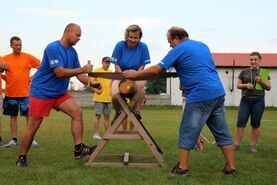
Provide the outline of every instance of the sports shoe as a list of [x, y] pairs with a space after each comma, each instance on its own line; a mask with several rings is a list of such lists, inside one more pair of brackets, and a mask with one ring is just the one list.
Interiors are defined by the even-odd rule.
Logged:
[[237, 174], [237, 173], [236, 169], [227, 169], [226, 167], [222, 170], [222, 174], [228, 176], [236, 176]]
[[38, 144], [34, 139], [32, 142], [32, 145], [30, 146], [34, 147], [38, 147], [39, 145]]
[[83, 144], [81, 144], [81, 146], [78, 152], [75, 148], [74, 153], [75, 159], [80, 159], [87, 155], [91, 155], [94, 151], [96, 149], [97, 145], [95, 145], [91, 147], [89, 147]]
[[5, 147], [10, 147], [18, 145], [17, 144], [17, 142], [16, 141], [12, 139], [12, 140], [7, 143], [8, 144], [2, 145]]
[[189, 175], [189, 169], [180, 169], [179, 166], [179, 161], [176, 166], [171, 170], [171, 173], [183, 176], [185, 176]]
[[111, 122], [111, 124], [112, 126], [120, 115], [120, 112], [116, 112], [116, 113], [113, 118]]
[[257, 152], [257, 148], [256, 145], [252, 145], [250, 146], [250, 150], [252, 153], [256, 153]]
[[240, 145], [238, 145], [234, 144], [234, 151], [239, 151], [240, 147]]
[[16, 165], [19, 167], [23, 168], [28, 166], [27, 163], [27, 158], [22, 156], [20, 156], [16, 162]]
[[101, 140], [102, 139], [100, 135], [98, 134], [94, 134], [93, 137], [93, 139]]

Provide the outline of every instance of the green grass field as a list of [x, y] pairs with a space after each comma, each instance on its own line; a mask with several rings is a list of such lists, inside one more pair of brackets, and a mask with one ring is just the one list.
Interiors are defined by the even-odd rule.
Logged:
[[[265, 111], [263, 118], [261, 129], [261, 135], [258, 147], [258, 153], [253, 154], [249, 152], [250, 127], [247, 125], [245, 136], [242, 143], [241, 150], [235, 153], [236, 165], [238, 172], [238, 177], [225, 177], [221, 175], [221, 170], [224, 166], [224, 160], [220, 150], [216, 145], [209, 144], [205, 142], [203, 151], [199, 152], [191, 151], [190, 164], [191, 175], [188, 177], [179, 177], [171, 175], [170, 170], [178, 162], [178, 129], [181, 117], [181, 107], [147, 107], [142, 111], [143, 119], [143, 123], [164, 152], [163, 156], [170, 169], [166, 170], [160, 169], [147, 169], [96, 167], [88, 167], [84, 166], [85, 159], [75, 160], [73, 154], [73, 143], [70, 130], [70, 119], [63, 114], [52, 111], [51, 116], [44, 121], [36, 136], [36, 140], [40, 143], [40, 147], [31, 149], [28, 156], [28, 161], [29, 167], [25, 169], [21, 169], [15, 166], [15, 161], [19, 151], [19, 147], [5, 148], [0, 148], [0, 185], [18, 185], [22, 184], [35, 185], [43, 185], [56, 184], [71, 185], [96, 184], [107, 185], [111, 184], [122, 185], [126, 184], [139, 185], [159, 185], [168, 184], [172, 185], [185, 184], [209, 184], [213, 185], [218, 184], [240, 184], [244, 185], [249, 184], [266, 184], [270, 185], [277, 184], [277, 115], [275, 109], [269, 109]], [[141, 141], [110, 141], [103, 151], [105, 153], [119, 153], [130, 152], [130, 154], [150, 154], [148, 147]], [[92, 139], [92, 132], [93, 108], [83, 108], [84, 120], [84, 142], [89, 145], [96, 144]], [[237, 114], [237, 109], [227, 109], [227, 118], [231, 132], [233, 135]], [[4, 116], [3, 119], [2, 137], [6, 143], [10, 140], [10, 129], [8, 124], [9, 118]], [[25, 118], [19, 118], [19, 136], [21, 136], [25, 125]], [[213, 142], [213, 139], [208, 129], [204, 126], [203, 135]], [[101, 132], [103, 135], [103, 124], [101, 124]]]

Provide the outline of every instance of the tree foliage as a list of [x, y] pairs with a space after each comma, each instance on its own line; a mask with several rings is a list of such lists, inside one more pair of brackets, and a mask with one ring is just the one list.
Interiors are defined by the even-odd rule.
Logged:
[[162, 79], [158, 80], [154, 80], [148, 81], [146, 88], [146, 94], [157, 94], [166, 93], [166, 79]]

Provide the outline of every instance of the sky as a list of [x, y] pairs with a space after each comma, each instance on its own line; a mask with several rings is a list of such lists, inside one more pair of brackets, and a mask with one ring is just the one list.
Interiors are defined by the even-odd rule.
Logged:
[[0, 30], [0, 55], [2, 56], [11, 52], [9, 45], [9, 38], [16, 35], [22, 38], [23, 46], [22, 51], [29, 53], [42, 60], [44, 48], [51, 42], [60, 39], [66, 25], [71, 22], [76, 23], [81, 26], [82, 30], [81, 40], [74, 46], [78, 53], [81, 65], [85, 65], [87, 60], [91, 60], [95, 67], [100, 67], [102, 57], [111, 55], [116, 43], [124, 39], [124, 32], [126, 27], [132, 24], [136, 24], [140, 25], [143, 31], [143, 36], [141, 41], [146, 43], [149, 49], [151, 60], [151, 65], [157, 64], [166, 54], [170, 49], [169, 45], [166, 38], [166, 33], [169, 28], [173, 26], [179, 26], [185, 28], [191, 39], [201, 41], [207, 44], [212, 52], [237, 53], [248, 53], [254, 51], [258, 51], [262, 53], [277, 53], [277, 13], [276, 9], [277, 5], [277, 0], [195, 0], [191, 1], [183, 0], [139, 0], [135, 1], [125, 0], [77, 0], [48, 0], [44, 1], [36, 0], [0, 0], [1, 11], [0, 16], [1, 25]]

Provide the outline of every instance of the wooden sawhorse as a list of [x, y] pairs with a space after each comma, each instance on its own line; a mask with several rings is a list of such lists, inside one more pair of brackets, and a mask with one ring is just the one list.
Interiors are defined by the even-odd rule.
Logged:
[[[139, 119], [136, 117], [132, 111], [132, 107], [137, 98], [136, 96], [133, 97], [129, 105], [124, 101], [120, 94], [117, 94], [116, 97], [123, 109], [120, 114], [118, 118], [116, 119], [114, 123], [107, 131], [104, 135], [102, 140], [100, 140], [95, 150], [88, 159], [85, 164], [87, 166], [99, 166], [122, 167], [131, 167], [154, 168], [158, 168], [160, 167], [166, 169], [168, 167], [164, 160], [162, 156], [162, 152], [161, 150], [150, 134]], [[109, 140], [142, 140], [146, 143], [153, 155], [156, 159], [158, 163], [129, 163], [129, 157], [130, 157], [129, 153], [125, 153], [124, 155], [120, 154], [100, 154], [103, 148], [105, 147]], [[116, 131], [122, 123], [123, 120], [127, 115], [130, 119], [137, 129], [137, 131], [126, 131], [124, 132]], [[110, 157], [115, 156], [122, 156], [124, 161], [120, 162], [99, 162], [94, 161], [98, 155], [99, 157], [104, 156]], [[139, 155], [134, 155], [133, 158], [140, 158], [149, 157], [151, 156]]]

